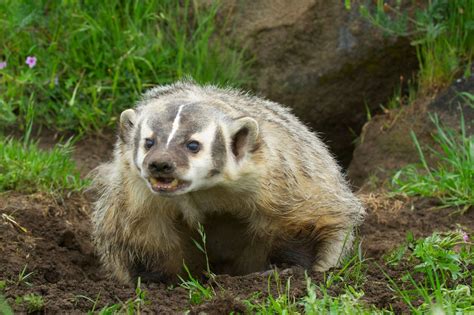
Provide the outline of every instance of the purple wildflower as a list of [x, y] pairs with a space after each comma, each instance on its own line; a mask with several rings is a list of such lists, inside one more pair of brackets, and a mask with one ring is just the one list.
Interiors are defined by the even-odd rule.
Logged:
[[7, 62], [5, 61], [1, 61], [0, 64], [0, 70], [6, 68], [7, 66]]
[[469, 237], [467, 233], [466, 232], [462, 232], [462, 237], [465, 243], [466, 241], [466, 244], [469, 240]]
[[33, 56], [28, 56], [26, 59], [26, 64], [31, 68], [35, 67], [37, 60], [37, 58]]

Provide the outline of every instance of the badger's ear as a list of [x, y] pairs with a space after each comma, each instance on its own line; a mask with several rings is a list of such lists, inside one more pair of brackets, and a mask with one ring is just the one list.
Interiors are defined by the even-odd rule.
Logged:
[[248, 117], [242, 117], [244, 118], [237, 119], [233, 121], [231, 129], [231, 135], [232, 143], [231, 148], [233, 154], [238, 161], [242, 159], [248, 152], [252, 152], [256, 147], [259, 133], [259, 128], [258, 123], [255, 119]]
[[125, 143], [130, 137], [130, 131], [134, 128], [136, 121], [136, 112], [132, 109], [128, 109], [124, 111], [123, 111], [120, 116], [120, 137]]

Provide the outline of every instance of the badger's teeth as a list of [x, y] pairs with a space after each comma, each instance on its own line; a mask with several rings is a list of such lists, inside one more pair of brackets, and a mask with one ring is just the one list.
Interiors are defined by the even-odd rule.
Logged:
[[179, 185], [179, 180], [175, 178], [170, 183], [166, 183], [162, 182], [158, 179], [153, 177], [150, 177], [149, 180], [150, 184], [158, 189], [167, 189], [165, 190], [172, 189], [176, 189]]
[[174, 188], [178, 186], [178, 180], [176, 178], [170, 183], [169, 187], [171, 188]]
[[157, 179], [153, 177], [150, 177], [150, 181], [152, 185], [157, 185], [159, 183]]

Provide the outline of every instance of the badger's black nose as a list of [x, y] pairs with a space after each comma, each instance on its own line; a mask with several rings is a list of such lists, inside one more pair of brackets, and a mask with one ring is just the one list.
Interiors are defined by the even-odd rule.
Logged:
[[168, 174], [172, 173], [175, 169], [174, 165], [170, 162], [166, 161], [155, 161], [150, 163], [148, 167], [150, 172], [154, 175], [164, 174]]

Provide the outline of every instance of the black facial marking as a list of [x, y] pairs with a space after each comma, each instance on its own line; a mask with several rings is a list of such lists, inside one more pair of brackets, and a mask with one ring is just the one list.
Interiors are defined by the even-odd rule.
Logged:
[[226, 154], [225, 140], [222, 129], [219, 125], [216, 130], [213, 143], [210, 145], [212, 146], [211, 153], [214, 169], [211, 171], [212, 175], [210, 174], [212, 176], [219, 174], [225, 164], [226, 158]]
[[170, 149], [175, 146], [184, 144], [184, 142], [189, 141], [191, 135], [204, 129], [207, 118], [202, 112], [202, 108], [195, 106], [199, 103], [191, 103], [184, 99], [178, 99], [166, 103], [164, 111], [158, 115], [149, 120], [149, 125], [158, 137], [158, 142], [166, 144], [169, 136], [173, 128], [173, 123], [177, 116], [180, 107], [184, 105], [180, 113], [179, 126], [176, 132], [170, 142], [169, 147]]

